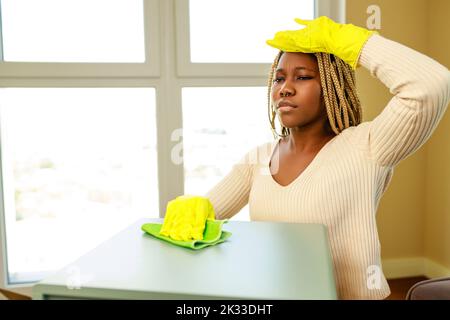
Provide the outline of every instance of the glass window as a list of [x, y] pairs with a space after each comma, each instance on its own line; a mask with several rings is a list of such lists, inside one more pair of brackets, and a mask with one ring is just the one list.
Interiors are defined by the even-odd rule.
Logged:
[[144, 43], [143, 0], [1, 0], [3, 44], [4, 56], [4, 61], [27, 62], [144, 62], [145, 58]]
[[[274, 140], [271, 132], [267, 109], [267, 87], [198, 87], [196, 88], [182, 88], [182, 94], [184, 159], [185, 181], [185, 193], [200, 195], [204, 194], [225, 176], [246, 152], [260, 144]], [[247, 205], [234, 219], [241, 220], [249, 220]]]
[[299, 29], [303, 27], [294, 21], [295, 15], [302, 15], [297, 18], [314, 19], [314, 0], [281, 0], [277, 1], [265, 0], [229, 0], [225, 1], [203, 0], [189, 0], [191, 63], [271, 63], [274, 58], [274, 49], [265, 44], [266, 40], [272, 38], [275, 30]]
[[155, 91], [151, 88], [16, 88], [0, 90], [0, 103], [3, 189], [4, 193], [9, 283], [14, 283], [40, 280], [46, 272], [61, 268], [141, 217], [159, 217], [156, 147]]

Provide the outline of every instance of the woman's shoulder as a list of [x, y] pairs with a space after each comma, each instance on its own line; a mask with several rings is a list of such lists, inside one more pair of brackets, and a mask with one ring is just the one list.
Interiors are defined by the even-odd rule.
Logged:
[[338, 148], [341, 153], [343, 149], [349, 155], [356, 153], [363, 155], [365, 159], [371, 160], [371, 163], [375, 161], [371, 153], [371, 142], [375, 138], [371, 134], [372, 125], [372, 121], [366, 121], [358, 125], [347, 128], [341, 132], [338, 136], [339, 140], [336, 144], [336, 148]]
[[356, 126], [352, 126], [347, 128], [341, 132], [338, 136], [341, 140], [345, 140], [352, 143], [353, 144], [359, 144], [367, 140], [369, 134], [371, 121], [365, 121], [367, 122], [363, 122]]
[[279, 139], [279, 138], [271, 140], [255, 145], [249, 149], [241, 159], [239, 163], [253, 165], [258, 164], [262, 164], [266, 163], [272, 154], [274, 148]]

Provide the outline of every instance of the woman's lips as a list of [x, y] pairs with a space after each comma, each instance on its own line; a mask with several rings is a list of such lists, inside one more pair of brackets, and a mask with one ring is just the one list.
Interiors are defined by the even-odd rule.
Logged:
[[282, 106], [278, 107], [278, 111], [281, 112], [289, 112], [296, 108], [297, 107], [290, 106], [284, 105], [286, 106]]
[[297, 106], [292, 102], [288, 100], [283, 100], [283, 99], [278, 102], [277, 107], [278, 112], [289, 112], [298, 107]]

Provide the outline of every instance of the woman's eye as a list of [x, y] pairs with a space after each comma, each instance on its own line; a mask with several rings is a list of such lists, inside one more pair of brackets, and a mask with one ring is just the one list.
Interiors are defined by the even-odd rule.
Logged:
[[[298, 77], [295, 79], [300, 80], [309, 80], [313, 78], [309, 76], [300, 76], [302, 77]], [[278, 83], [284, 80], [284, 78], [282, 77], [276, 77], [273, 81], [273, 83]]]
[[283, 80], [283, 78], [279, 77], [276, 78], [272, 81], [275, 83], [277, 83]]

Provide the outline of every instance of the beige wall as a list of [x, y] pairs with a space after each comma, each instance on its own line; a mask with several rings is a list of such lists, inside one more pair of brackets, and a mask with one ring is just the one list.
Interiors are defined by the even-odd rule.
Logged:
[[[443, 265], [450, 269], [450, 111], [447, 111], [440, 125], [428, 143], [427, 154], [427, 175], [426, 180], [427, 196], [425, 220], [425, 245], [424, 247], [426, 256]], [[428, 39], [429, 55], [443, 64], [450, 69], [450, 0], [431, 0], [429, 6], [429, 14], [431, 18], [429, 22]]]
[[[450, 164], [450, 112], [447, 112], [445, 117], [429, 141], [419, 150], [401, 163], [395, 168], [392, 182], [381, 201], [377, 216], [377, 221], [383, 260], [419, 257], [429, 258], [449, 269], [450, 268], [450, 169], [446, 164]], [[347, 22], [366, 27], [367, 11], [369, 5], [378, 5], [381, 10], [381, 27], [380, 34], [430, 56], [448, 67], [450, 56], [450, 43], [444, 40], [450, 33], [450, 0], [347, 0]], [[360, 68], [357, 72], [357, 83], [363, 106], [364, 121], [371, 120], [380, 113], [392, 96], [384, 85], [378, 80], [370, 76], [367, 70]]]

